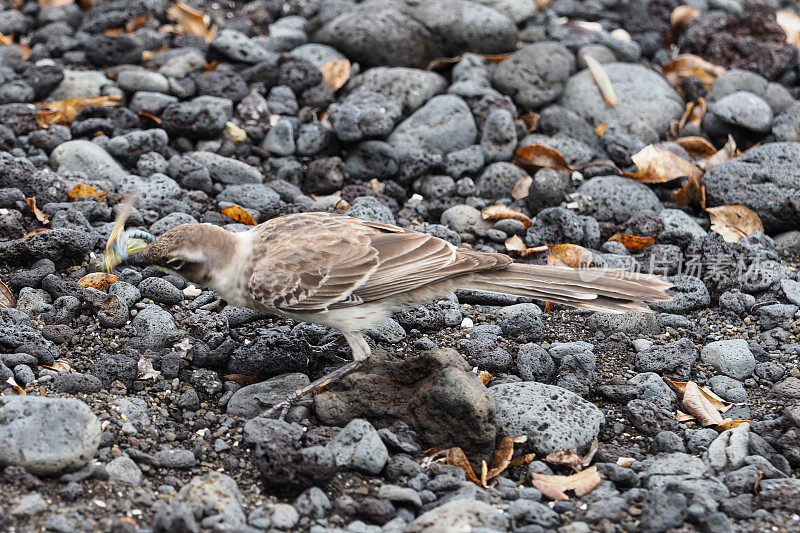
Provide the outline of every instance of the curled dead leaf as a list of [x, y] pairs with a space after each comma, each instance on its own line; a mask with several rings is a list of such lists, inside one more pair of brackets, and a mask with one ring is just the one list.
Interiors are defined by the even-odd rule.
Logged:
[[37, 207], [36, 200], [35, 198], [26, 198], [26, 201], [32, 212], [38, 221], [43, 224], [49, 224], [50, 222], [49, 217], [42, 211]]
[[334, 92], [337, 91], [346, 84], [350, 77], [351, 73], [351, 63], [347, 58], [331, 61], [325, 63], [318, 68], [322, 72], [324, 81]]
[[487, 482], [497, 476], [508, 468], [511, 464], [514, 452], [514, 444], [520, 444], [527, 441], [527, 436], [523, 436], [514, 438], [506, 436], [502, 438], [500, 443], [493, 456], [487, 468], [486, 461], [482, 462], [481, 486], [487, 487]]
[[34, 235], [41, 232], [50, 230], [50, 228], [37, 228], [25, 234], [22, 238], [24, 239]]
[[208, 43], [218, 31], [216, 26], [210, 27], [210, 17], [182, 2], [172, 2], [167, 10], [167, 16], [172, 20], [176, 22], [176, 29], [178, 33], [186, 33], [202, 36]]
[[70, 5], [74, 4], [76, 0], [39, 0], [39, 6], [43, 8], [46, 7], [56, 7]]
[[256, 225], [257, 223], [250, 214], [241, 206], [235, 204], [225, 208], [221, 210], [221, 213], [229, 217], [238, 222], [248, 225]]
[[685, 149], [693, 159], [704, 158], [710, 157], [717, 153], [716, 149], [709, 141], [702, 137], [696, 136], [689, 136], [687, 137], [682, 137], [675, 140], [674, 143]]
[[448, 449], [445, 453], [445, 460], [448, 464], [460, 467], [464, 469], [468, 480], [476, 484], [481, 484], [475, 473], [464, 452], [460, 447], [455, 447]]
[[140, 111], [139, 110], [138, 115], [151, 121], [153, 124], [157, 126], [161, 126], [162, 122], [162, 119], [158, 117], [147, 111]]
[[720, 234], [726, 242], [736, 243], [742, 238], [756, 232], [764, 233], [764, 227], [757, 213], [742, 205], [726, 205], [705, 209], [709, 214], [711, 222], [711, 230]]
[[523, 114], [519, 117], [523, 122], [525, 124], [526, 128], [529, 133], [533, 132], [536, 128], [538, 124], [540, 118], [540, 114], [535, 112], [528, 112]]
[[689, 414], [693, 415], [697, 422], [703, 427], [715, 426], [723, 423], [723, 419], [716, 407], [707, 399], [695, 382], [690, 381], [686, 383], [682, 404], [685, 407]]
[[567, 266], [572, 268], [587, 267], [592, 261], [593, 257], [592, 252], [578, 245], [570, 244], [560, 244], [556, 245], [547, 245], [549, 252], [547, 259], [547, 265], [554, 265]]
[[673, 10], [670, 17], [670, 26], [664, 38], [666, 44], [671, 45], [675, 44], [683, 30], [690, 21], [696, 18], [700, 15], [699, 11], [688, 5], [680, 5]]
[[114, 283], [120, 280], [116, 275], [104, 272], [93, 272], [84, 276], [77, 281], [78, 284], [84, 287], [92, 287], [100, 290], [104, 290]]
[[629, 468], [635, 461], [635, 459], [631, 457], [619, 457], [616, 462], [617, 465], [624, 468]]
[[620, 233], [617, 233], [610, 238], [609, 241], [615, 241], [620, 242], [629, 250], [633, 252], [637, 252], [654, 244], [656, 240], [652, 237], [648, 236], [638, 236]]
[[16, 299], [8, 286], [0, 279], [0, 309], [5, 308], [12, 308], [16, 307]]
[[733, 159], [739, 155], [739, 151], [734, 138], [729, 134], [725, 145], [721, 149], [701, 163], [702, 168], [706, 171], [718, 165]]
[[492, 380], [493, 376], [488, 372], [484, 370], [483, 370], [478, 373], [478, 377], [484, 385], [484, 386], [488, 386], [489, 382]]
[[672, 136], [677, 137], [683, 132], [684, 128], [688, 125], [700, 127], [703, 119], [707, 111], [707, 104], [704, 98], [700, 97], [696, 102], [693, 101], [687, 102], [685, 111], [681, 118], [677, 121], [673, 120], [670, 126], [670, 132]]
[[67, 361], [62, 359], [59, 359], [54, 361], [53, 365], [45, 366], [43, 367], [59, 372], [70, 372], [72, 371], [71, 367]]
[[383, 194], [386, 188], [386, 184], [382, 182], [376, 178], [372, 178], [367, 185], [370, 189], [379, 194]]
[[553, 500], [562, 501], [570, 500], [565, 491], [572, 490], [578, 498], [587, 494], [600, 484], [601, 480], [595, 465], [583, 471], [569, 476], [555, 476], [533, 473], [532, 478], [533, 487], [539, 490], [544, 495]]
[[725, 68], [721, 66], [711, 63], [693, 54], [681, 54], [661, 68], [668, 83], [681, 92], [680, 86], [683, 81], [690, 77], [696, 77], [701, 81], [706, 89], [710, 88], [716, 78], [725, 72]]
[[534, 170], [547, 167], [562, 171], [571, 171], [575, 169], [568, 164], [562, 154], [557, 150], [550, 146], [542, 144], [532, 144], [518, 148], [515, 153], [514, 163], [524, 168], [528, 168]]
[[573, 449], [569, 450], [561, 450], [548, 454], [544, 459], [544, 461], [556, 466], [565, 466], [570, 468], [576, 472], [583, 470], [583, 461], [580, 455]]
[[519, 211], [503, 205], [493, 205], [483, 209], [481, 214], [484, 220], [493, 220], [512, 219], [520, 221], [524, 224], [525, 228], [529, 228], [532, 223], [531, 219], [527, 216]]
[[11, 387], [11, 389], [15, 395], [19, 395], [22, 396], [27, 395], [23, 388], [18, 385], [13, 376], [10, 376], [6, 381]]
[[[733, 405], [733, 404], [724, 400], [705, 386], [702, 387], [698, 387], [700, 391], [713, 406], [719, 411], [723, 413], [728, 411]], [[680, 394], [685, 394], [686, 388], [688, 382], [684, 382], [674, 381], [668, 378], [664, 377], [662, 379], [674, 390]]]
[[137, 364], [137, 379], [141, 380], [156, 379], [161, 375], [161, 372], [154, 369], [152, 361], [144, 357], [140, 357]]
[[607, 128], [607, 124], [603, 123], [599, 123], [594, 129], [595, 132], [597, 136], [602, 138]]
[[98, 191], [94, 188], [86, 184], [78, 183], [69, 191], [68, 195], [69, 199], [74, 200], [74, 199], [92, 196], [99, 196], [98, 201], [105, 197], [107, 195]]
[[600, 62], [588, 53], [585, 53], [581, 56], [586, 64], [607, 106], [615, 106], [617, 102], [617, 97], [612, 84], [605, 70]]
[[[426, 70], [437, 70], [460, 61], [464, 54], [457, 55], [459, 56], [437, 58], [433, 60], [427, 65]], [[476, 54], [486, 59], [491, 62], [501, 62], [511, 56], [511, 52], [507, 53], [497, 54]]]
[[730, 429], [734, 428], [743, 423], [749, 423], [752, 421], [748, 419], [746, 420], [739, 420], [725, 419], [722, 423], [716, 426], [715, 429], [720, 432]]
[[527, 247], [523, 240], [521, 239], [519, 235], [514, 235], [509, 238], [504, 243], [506, 250], [510, 252], [514, 252], [522, 254], [527, 251]]
[[665, 183], [683, 177], [701, 176], [702, 172], [696, 165], [663, 148], [657, 147], [651, 144], [630, 157], [639, 171], [635, 173], [625, 173], [628, 177], [644, 183]]
[[517, 181], [512, 189], [511, 193], [512, 199], [518, 200], [522, 199], [528, 196], [530, 188], [533, 182], [533, 178], [529, 175], [526, 174], [525, 176], [521, 178]]
[[37, 121], [42, 128], [47, 128], [49, 125], [57, 123], [71, 123], [79, 112], [88, 107], [97, 106], [115, 106], [119, 104], [121, 100], [121, 96], [100, 96], [96, 97], [80, 97], [57, 101], [49, 102], [44, 102], [39, 105], [36, 114]]

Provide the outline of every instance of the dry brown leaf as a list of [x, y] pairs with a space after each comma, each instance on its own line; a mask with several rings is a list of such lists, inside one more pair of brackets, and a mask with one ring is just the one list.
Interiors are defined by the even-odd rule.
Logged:
[[528, 132], [529, 133], [533, 132], [536, 128], [538, 124], [540, 118], [540, 114], [535, 112], [528, 112], [523, 114], [519, 117], [525, 125]]
[[10, 376], [6, 381], [11, 387], [15, 395], [19, 395], [21, 396], [26, 395], [26, 392], [18, 385], [13, 376]]
[[478, 377], [484, 385], [484, 386], [488, 386], [489, 383], [493, 377], [490, 373], [484, 370], [483, 370], [478, 373]]
[[141, 57], [143, 62], [147, 62], [152, 60], [155, 56], [162, 52], [166, 51], [170, 49], [168, 46], [164, 46], [159, 49], [154, 51], [152, 50], [144, 50]]
[[565, 491], [572, 490], [578, 498], [589, 493], [600, 484], [601, 480], [595, 465], [583, 471], [569, 476], [554, 476], [532, 473], [532, 481], [534, 488], [538, 489], [544, 495], [553, 500], [564, 501], [570, 500]]
[[509, 466], [514, 467], [523, 465], [527, 464], [531, 462], [535, 459], [536, 455], [535, 453], [530, 453], [511, 459]]
[[584, 468], [589, 466], [599, 448], [599, 441], [596, 437], [592, 442], [589, 449], [583, 457], [582, 460], [582, 465]]
[[704, 158], [708, 158], [717, 153], [716, 149], [709, 141], [702, 137], [696, 136], [680, 137], [673, 142], [686, 150], [693, 159]]
[[701, 176], [694, 177], [689, 178], [680, 189], [673, 192], [673, 199], [677, 204], [688, 205], [694, 203], [698, 204], [703, 208], [705, 208], [706, 202], [705, 187], [701, 184]]
[[532, 144], [516, 149], [514, 162], [518, 165], [524, 168], [537, 169], [546, 167], [562, 171], [571, 171], [575, 169], [568, 164], [562, 154], [557, 150], [550, 146], [542, 144]]
[[77, 183], [70, 191], [67, 196], [72, 200], [79, 198], [87, 197], [92, 196], [99, 196], [98, 201], [102, 200], [106, 195], [106, 194], [98, 191], [94, 188], [86, 184], [82, 183]]
[[85, 275], [76, 282], [83, 287], [92, 287], [100, 290], [104, 290], [114, 283], [120, 280], [116, 275], [104, 272], [94, 272]]
[[210, 22], [210, 18], [199, 11], [182, 2], [172, 2], [167, 10], [167, 16], [176, 22], [176, 28], [179, 33], [187, 33], [202, 36], [206, 41], [210, 41], [216, 33], [216, 26], [209, 27]]
[[742, 205], [726, 205], [705, 209], [709, 213], [711, 224], [711, 230], [720, 234], [725, 241], [734, 243], [739, 241], [742, 238], [756, 232], [764, 233], [764, 227], [757, 213]]
[[26, 201], [29, 206], [31, 211], [39, 222], [45, 225], [51, 223], [47, 215], [37, 207], [36, 198], [26, 198]]
[[578, 245], [570, 244], [560, 244], [556, 245], [547, 245], [549, 250], [547, 261], [547, 265], [555, 265], [568, 266], [574, 268], [584, 267], [589, 265], [593, 258], [592, 252]]
[[161, 126], [162, 122], [162, 120], [158, 117], [149, 112], [145, 111], [139, 111], [137, 114], [142, 117], [147, 119], [151, 121], [157, 126]]
[[702, 175], [702, 171], [691, 162], [683, 159], [671, 152], [663, 148], [657, 147], [651, 144], [630, 157], [639, 170], [635, 173], [626, 173], [627, 177], [645, 183], [665, 183], [685, 176], [688, 177]]
[[372, 178], [367, 185], [371, 190], [379, 194], [383, 194], [386, 188], [385, 184], [376, 178]]
[[0, 279], [0, 309], [7, 308], [12, 308], [16, 307], [16, 299], [8, 286]]
[[519, 211], [503, 205], [495, 205], [484, 208], [482, 211], [482, 218], [485, 220], [492, 220], [513, 219], [522, 222], [526, 229], [530, 227], [532, 223], [531, 219], [527, 216]]
[[635, 461], [635, 459], [631, 457], [619, 457], [616, 462], [617, 465], [624, 468], [629, 468]]
[[551, 311], [552, 307], [553, 306], [552, 301], [546, 301], [545, 304], [543, 311], [543, 313], [547, 313]]
[[617, 97], [612, 84], [605, 70], [600, 62], [588, 53], [585, 53], [581, 56], [586, 64], [607, 106], [615, 106], [617, 102]]
[[698, 423], [703, 427], [715, 426], [723, 423], [723, 419], [716, 407], [712, 404], [702, 392], [695, 382], [691, 381], [686, 383], [682, 404], [690, 414], [694, 416]]
[[36, 116], [40, 126], [46, 129], [50, 124], [61, 123], [71, 123], [79, 112], [87, 107], [98, 106], [115, 106], [119, 104], [121, 100], [121, 96], [100, 96], [96, 97], [80, 97], [51, 102], [44, 102], [39, 104]]
[[[426, 70], [436, 70], [455, 63], [461, 60], [464, 54], [459, 54], [458, 56], [437, 58], [433, 60], [427, 65]], [[473, 55], [478, 55], [486, 59], [491, 62], [501, 62], [511, 56], [511, 52], [498, 54], [490, 54], [476, 53]]]
[[241, 206], [235, 204], [222, 209], [221, 213], [229, 217], [238, 222], [248, 225], [256, 225], [256, 222], [250, 214]]
[[233, 374], [229, 374], [222, 377], [226, 381], [230, 381], [236, 383], [241, 386], [245, 386], [255, 384], [264, 380], [255, 375]]
[[594, 128], [594, 130], [597, 136], [602, 138], [607, 128], [607, 124], [603, 123], [600, 123], [599, 125]]
[[[731, 408], [733, 404], [726, 401], [704, 386], [699, 388], [700, 391], [713, 406], [720, 412], [726, 412]], [[674, 381], [665, 377], [661, 378], [674, 390], [680, 394], [685, 394], [686, 388], [688, 382], [684, 382]]]
[[79, 4], [81, 8], [85, 11], [87, 11], [93, 8], [99, 1], [100, 0], [79, 0]]
[[548, 454], [544, 459], [545, 462], [558, 466], [567, 466], [577, 473], [583, 469], [583, 458], [573, 449], [569, 450], [561, 450]]
[[147, 17], [144, 15], [137, 17], [128, 21], [125, 26], [125, 33], [132, 33], [141, 28], [144, 27], [147, 22]]
[[720, 432], [728, 430], [733, 428], [743, 423], [750, 423], [752, 420], [739, 420], [725, 419], [722, 423], [716, 426], [715, 429]]
[[39, 5], [41, 8], [48, 7], [54, 7], [70, 5], [74, 4], [75, 0], [39, 0]]
[[60, 372], [70, 372], [72, 371], [71, 367], [67, 361], [62, 359], [59, 359], [54, 361], [53, 365], [46, 367], [52, 370]]
[[673, 10], [670, 17], [670, 26], [664, 38], [666, 44], [671, 45], [676, 43], [683, 30], [688, 23], [699, 16], [700, 12], [688, 5], [680, 5]]
[[800, 15], [792, 10], [785, 9], [776, 11], [776, 21], [784, 30], [787, 36], [787, 42], [800, 47]]
[[685, 111], [680, 120], [672, 120], [670, 127], [670, 132], [673, 137], [678, 137], [683, 131], [686, 126], [689, 125], [700, 127], [707, 110], [707, 104], [704, 98], [700, 97], [696, 102], [691, 101], [687, 102]]
[[721, 149], [701, 163], [702, 168], [707, 171], [715, 166], [733, 159], [740, 154], [735, 141], [731, 135], [729, 135], [726, 144]]
[[617, 233], [610, 238], [609, 241], [614, 241], [621, 242], [629, 251], [637, 252], [655, 243], [655, 238], [648, 236], [638, 236], [620, 233]]
[[527, 441], [527, 436], [523, 436], [514, 438], [507, 436], [503, 437], [490, 462], [489, 468], [485, 476], [482, 474], [482, 484], [485, 488], [487, 481], [492, 479], [507, 469], [511, 464], [514, 452], [514, 444], [521, 444]]
[[533, 182], [533, 178], [531, 176], [526, 174], [525, 176], [519, 179], [512, 189], [511, 194], [512, 198], [516, 200], [522, 199], [528, 196], [530, 188]]
[[554, 0], [535, 0], [536, 7], [537, 11], [541, 11], [547, 8], [552, 4]]
[[676, 418], [678, 422], [683, 422], [694, 421], [697, 419], [692, 415], [688, 414], [681, 411], [677, 411], [676, 414]]
[[228, 121], [225, 126], [225, 131], [227, 135], [231, 140], [235, 144], [239, 144], [243, 142], [247, 139], [247, 135], [245, 131], [232, 122]]
[[216, 60], [212, 60], [212, 61], [206, 64], [201, 70], [205, 73], [211, 72], [216, 69], [219, 64], [220, 63]]
[[349, 79], [351, 74], [351, 63], [346, 57], [345, 59], [330, 61], [325, 63], [318, 68], [322, 72], [325, 83], [335, 92], [345, 85]]
[[697, 77], [703, 84], [707, 90], [717, 77], [724, 73], [726, 69], [723, 67], [709, 62], [693, 54], [681, 54], [662, 68], [665, 77], [668, 83], [680, 92], [680, 86], [682, 81], [690, 77]]
[[14, 44], [13, 35], [7, 35], [0, 33], [0, 43], [1, 45], [10, 46]]
[[29, 232], [23, 236], [23, 239], [34, 235], [41, 232], [50, 230], [50, 228], [38, 228]]
[[476, 484], [480, 484], [480, 480], [476, 476], [472, 467], [463, 451], [460, 447], [454, 447], [447, 450], [445, 454], [445, 459], [448, 464], [460, 467], [464, 469], [468, 480]]
[[504, 243], [506, 250], [510, 252], [514, 252], [524, 254], [528, 249], [526, 245], [519, 235], [514, 235], [509, 238]]

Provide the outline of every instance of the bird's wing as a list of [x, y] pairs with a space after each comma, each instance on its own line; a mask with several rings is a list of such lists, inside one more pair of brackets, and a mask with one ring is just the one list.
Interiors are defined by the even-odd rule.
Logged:
[[249, 283], [250, 296], [264, 305], [286, 311], [303, 312], [319, 311], [382, 299], [432, 283], [463, 274], [505, 266], [512, 261], [502, 254], [484, 254], [456, 248], [442, 239], [390, 225], [363, 221], [349, 216], [323, 213], [302, 213], [271, 220], [252, 230], [257, 236], [253, 253], [255, 263]]

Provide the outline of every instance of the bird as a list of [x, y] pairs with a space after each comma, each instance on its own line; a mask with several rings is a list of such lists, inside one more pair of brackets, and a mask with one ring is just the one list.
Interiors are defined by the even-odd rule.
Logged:
[[670, 300], [666, 292], [672, 285], [656, 276], [614, 269], [586, 269], [519, 263], [506, 254], [482, 252], [457, 246], [434, 235], [385, 223], [364, 220], [340, 213], [306, 212], [275, 217], [238, 234], [209, 223], [182, 224], [168, 231], [134, 254], [136, 265], [152, 265], [211, 290], [230, 304], [333, 328], [342, 334], [352, 353], [352, 361], [296, 391], [265, 414], [285, 414], [291, 405], [360, 367], [372, 352], [362, 333], [378, 325], [398, 311], [423, 304], [459, 289], [531, 298], [584, 309], [616, 313], [631, 311], [649, 312], [646, 302]]

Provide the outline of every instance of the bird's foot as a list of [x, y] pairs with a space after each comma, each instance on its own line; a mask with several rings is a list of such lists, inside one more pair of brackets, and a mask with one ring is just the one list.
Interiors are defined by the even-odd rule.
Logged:
[[336, 363], [346, 363], [348, 360], [337, 355], [336, 352], [341, 348], [347, 345], [346, 341], [343, 336], [341, 336], [321, 346], [316, 346], [304, 341], [310, 359], [325, 360]]
[[261, 415], [269, 418], [273, 417], [277, 414], [279, 419], [284, 419], [289, 410], [295, 405], [309, 396], [318, 392], [329, 384], [351, 373], [363, 364], [364, 359], [351, 361], [346, 364], [304, 387], [296, 390], [285, 400], [274, 405]]

